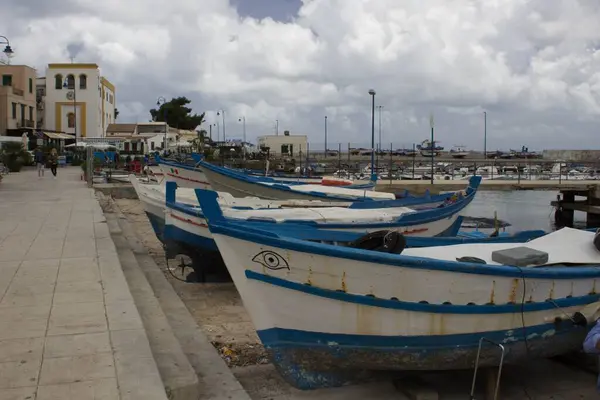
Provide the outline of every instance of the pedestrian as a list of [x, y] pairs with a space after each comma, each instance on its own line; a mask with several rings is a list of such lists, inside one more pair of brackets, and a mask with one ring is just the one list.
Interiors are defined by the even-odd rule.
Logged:
[[54, 177], [55, 180], [57, 176], [58, 157], [58, 154], [56, 148], [52, 148], [49, 159], [50, 163], [50, 168], [52, 173]]
[[34, 155], [35, 161], [37, 166], [38, 178], [40, 178], [44, 176], [45, 166], [44, 154], [41, 148], [37, 147], [35, 152]]

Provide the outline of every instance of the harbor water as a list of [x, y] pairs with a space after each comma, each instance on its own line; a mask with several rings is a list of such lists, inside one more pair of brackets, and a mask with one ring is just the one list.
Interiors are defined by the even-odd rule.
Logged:
[[[554, 209], [549, 203], [557, 198], [558, 192], [554, 191], [532, 191], [528, 190], [514, 191], [486, 191], [480, 190], [472, 202], [462, 214], [471, 217], [493, 218], [496, 210], [498, 219], [509, 223], [512, 226], [506, 227], [506, 232], [515, 232], [523, 230], [540, 229], [547, 231], [554, 230]], [[585, 228], [585, 213], [575, 212], [575, 227]]]

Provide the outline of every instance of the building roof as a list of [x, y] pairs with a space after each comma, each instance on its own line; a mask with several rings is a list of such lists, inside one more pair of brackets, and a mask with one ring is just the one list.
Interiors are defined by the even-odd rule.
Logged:
[[48, 64], [48, 69], [98, 69], [98, 65], [95, 63], [52, 63]]
[[124, 123], [112, 123], [114, 124], [109, 124], [106, 131], [108, 133], [128, 133], [132, 134], [136, 131], [137, 124], [133, 123], [134, 124]]

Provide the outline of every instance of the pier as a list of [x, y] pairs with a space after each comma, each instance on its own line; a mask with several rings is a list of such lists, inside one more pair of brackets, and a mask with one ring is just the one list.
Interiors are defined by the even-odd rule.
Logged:
[[[557, 200], [550, 202], [552, 206], [556, 207], [555, 216], [555, 224], [560, 227], [573, 227], [574, 219], [574, 212], [578, 211], [586, 213], [586, 228], [600, 228], [600, 185], [590, 185], [585, 188], [559, 188], [560, 193], [557, 197]], [[582, 200], [577, 200], [576, 197], [582, 197]]]
[[[589, 190], [596, 190], [600, 185], [600, 180], [525, 180], [527, 179], [495, 180], [491, 179], [482, 181], [478, 190], [510, 191], [513, 190], [534, 190], [557, 191], [568, 191], [589, 192]], [[460, 180], [434, 180], [433, 186], [430, 180], [381, 180], [377, 182], [376, 190], [390, 192], [398, 192], [406, 189], [415, 193], [424, 193], [427, 189], [432, 193], [436, 193], [463, 189], [467, 185], [467, 180], [462, 179]]]

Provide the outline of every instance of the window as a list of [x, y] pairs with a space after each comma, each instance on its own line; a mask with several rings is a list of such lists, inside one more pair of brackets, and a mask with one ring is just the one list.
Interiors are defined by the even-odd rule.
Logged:
[[33, 93], [33, 79], [31, 78], [29, 78], [29, 93]]
[[12, 86], [12, 75], [2, 75], [2, 85], [5, 86]]
[[29, 121], [33, 121], [34, 117], [33, 119], [33, 107], [31, 106], [29, 106]]
[[57, 74], [56, 76], [55, 74], [55, 89], [59, 90], [62, 89], [63, 83], [63, 77], [61, 74]]
[[68, 124], [68, 128], [74, 128], [75, 126], [75, 114], [71, 112], [67, 114]]
[[79, 77], [79, 89], [87, 89], [87, 77], [85, 74], [81, 74]]
[[74, 75], [70, 74], [69, 73], [66, 80], [68, 90], [69, 89], [74, 89], [75, 87], [75, 79]]
[[12, 118], [15, 119], [17, 118], [17, 103], [13, 102], [12, 105]]

